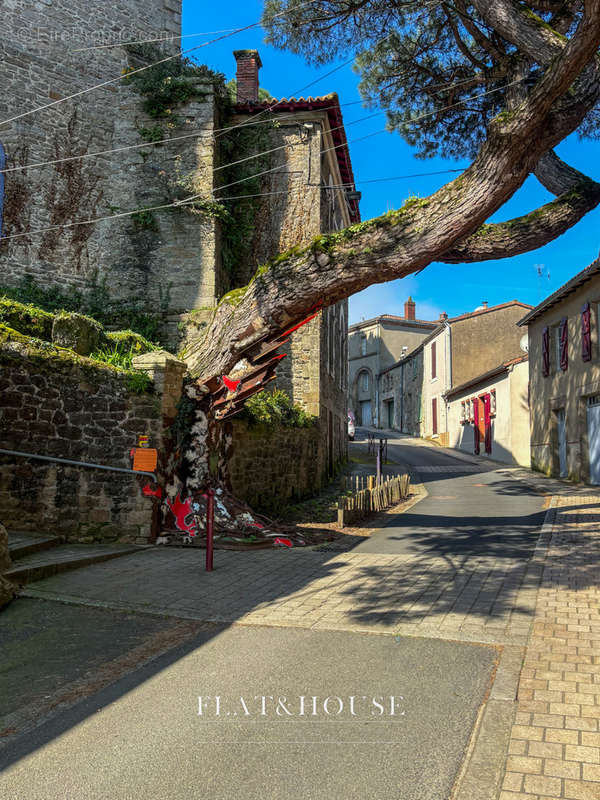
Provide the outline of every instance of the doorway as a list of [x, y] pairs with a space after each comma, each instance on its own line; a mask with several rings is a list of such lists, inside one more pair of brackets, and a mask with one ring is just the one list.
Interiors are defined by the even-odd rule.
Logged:
[[362, 401], [360, 404], [361, 414], [361, 424], [364, 426], [369, 426], [372, 424], [371, 419], [371, 401], [370, 400], [366, 401]]
[[394, 426], [394, 400], [389, 400], [391, 401], [386, 401], [387, 411], [387, 427], [392, 430]]
[[600, 485], [600, 395], [596, 395], [588, 398], [587, 403], [587, 419], [589, 450], [589, 459], [590, 483], [594, 485]]
[[565, 408], [556, 410], [558, 451], [559, 461], [559, 477], [567, 477], [567, 454], [566, 431], [566, 425]]

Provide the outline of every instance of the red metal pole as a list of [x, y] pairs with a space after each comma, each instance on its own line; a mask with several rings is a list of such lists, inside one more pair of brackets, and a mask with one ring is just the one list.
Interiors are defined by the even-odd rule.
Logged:
[[206, 571], [213, 571], [213, 545], [214, 523], [214, 497], [215, 493], [213, 489], [207, 489], [207, 504], [206, 527], [206, 532], [207, 536], [206, 541]]

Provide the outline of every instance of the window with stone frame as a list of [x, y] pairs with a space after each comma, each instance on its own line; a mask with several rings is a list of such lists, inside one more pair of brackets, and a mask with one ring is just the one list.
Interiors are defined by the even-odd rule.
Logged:
[[361, 356], [365, 356], [367, 352], [367, 338], [365, 334], [361, 334], [360, 340], [361, 350]]
[[365, 392], [369, 391], [369, 376], [368, 372], [364, 371], [362, 373], [362, 390]]

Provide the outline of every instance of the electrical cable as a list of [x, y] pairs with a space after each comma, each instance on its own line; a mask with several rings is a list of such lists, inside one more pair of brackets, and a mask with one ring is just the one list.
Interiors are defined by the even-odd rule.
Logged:
[[[188, 49], [166, 57], [151, 64], [126, 72], [127, 73], [79, 91], [65, 97], [55, 100], [50, 103], [43, 105], [0, 122], [0, 127], [36, 113], [89, 93], [95, 90], [112, 84], [161, 64], [202, 48], [250, 29], [261, 25], [261, 20], [225, 34], [201, 44]], [[318, 0], [307, 0], [296, 8], [298, 8], [318, 2]], [[280, 16], [288, 13], [287, 11], [279, 13], [273, 16]]]

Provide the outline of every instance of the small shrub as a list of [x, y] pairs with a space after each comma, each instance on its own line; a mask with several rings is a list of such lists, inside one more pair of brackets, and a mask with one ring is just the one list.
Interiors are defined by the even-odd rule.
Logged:
[[289, 427], [310, 427], [317, 423], [317, 418], [309, 414], [299, 406], [293, 404], [288, 395], [280, 389], [272, 392], [263, 391], [252, 397], [247, 401], [240, 416], [246, 420], [251, 425], [260, 423], [269, 425], [278, 424]]

